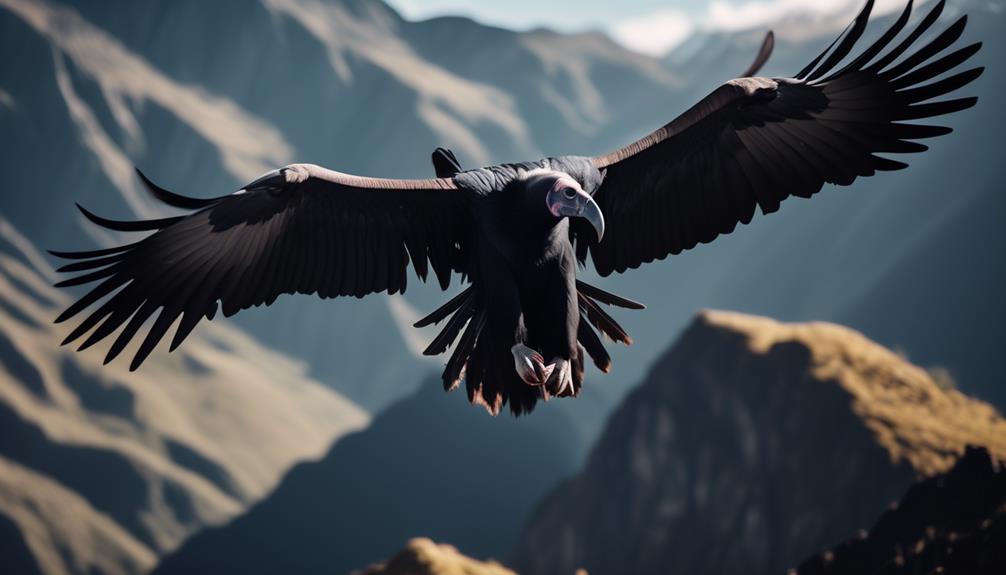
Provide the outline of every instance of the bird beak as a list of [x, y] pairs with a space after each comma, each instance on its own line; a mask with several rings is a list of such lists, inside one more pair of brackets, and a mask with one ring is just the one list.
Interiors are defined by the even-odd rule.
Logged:
[[557, 186], [546, 195], [546, 205], [554, 217], [578, 217], [587, 220], [593, 227], [597, 235], [597, 241], [600, 242], [604, 234], [605, 226], [604, 217], [598, 205], [590, 195], [581, 189], [568, 186]]

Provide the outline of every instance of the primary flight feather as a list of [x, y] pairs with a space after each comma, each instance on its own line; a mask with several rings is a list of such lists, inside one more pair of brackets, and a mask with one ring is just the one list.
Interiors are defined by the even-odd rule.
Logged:
[[152, 195], [171, 206], [194, 211], [184, 216], [133, 222], [107, 220], [80, 208], [87, 218], [106, 229], [155, 232], [136, 243], [104, 250], [52, 253], [73, 260], [60, 271], [81, 273], [57, 285], [98, 284], [56, 318], [59, 323], [88, 310], [63, 344], [83, 339], [82, 350], [118, 331], [105, 358], [113, 360], [153, 317], [129, 368], [136, 369], [177, 321], [170, 349], [177, 348], [201, 319], [270, 303], [283, 293], [317, 294], [326, 297], [405, 292], [409, 263], [422, 281], [432, 272], [445, 290], [456, 273], [471, 285], [416, 325], [447, 322], [425, 352], [439, 355], [454, 346], [442, 377], [447, 390], [465, 382], [469, 399], [496, 414], [508, 403], [513, 414], [530, 411], [538, 400], [578, 394], [583, 382], [586, 356], [603, 372], [611, 365], [599, 333], [615, 341], [632, 342], [625, 330], [604, 310], [604, 304], [636, 309], [643, 306], [575, 279], [576, 265], [590, 259], [601, 276], [623, 271], [714, 239], [751, 220], [757, 207], [770, 214], [789, 196], [810, 197], [827, 184], [849, 185], [858, 177], [907, 167], [885, 155], [926, 151], [919, 140], [950, 133], [950, 128], [915, 122], [972, 107], [975, 97], [942, 99], [981, 75], [982, 67], [957, 71], [981, 44], [952, 49], [965, 28], [965, 16], [925, 43], [918, 42], [943, 13], [942, 0], [904, 35], [912, 10], [911, 0], [891, 27], [857, 55], [849, 57], [865, 29], [873, 4], [871, 0], [839, 38], [793, 78], [754, 77], [772, 51], [771, 33], [747, 73], [722, 85], [673, 121], [628, 146], [597, 158], [568, 156], [463, 171], [450, 151], [434, 152], [435, 179], [405, 180], [358, 177], [307, 164], [294, 164], [266, 174], [233, 194], [207, 199], [188, 198], [160, 188], [139, 174]]

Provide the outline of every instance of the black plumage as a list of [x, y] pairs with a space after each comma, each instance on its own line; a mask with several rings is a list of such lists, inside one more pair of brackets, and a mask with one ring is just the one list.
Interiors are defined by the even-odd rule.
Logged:
[[146, 221], [112, 221], [79, 208], [92, 223], [117, 231], [154, 233], [132, 244], [108, 249], [53, 254], [73, 261], [60, 270], [79, 274], [57, 285], [98, 284], [56, 318], [62, 322], [92, 307], [63, 343], [83, 339], [82, 350], [119, 331], [105, 357], [111, 362], [153, 317], [130, 367], [136, 369], [177, 321], [170, 348], [177, 348], [200, 320], [272, 302], [282, 293], [300, 293], [331, 297], [405, 292], [409, 263], [422, 281], [432, 272], [444, 290], [455, 273], [471, 285], [415, 325], [445, 324], [425, 352], [436, 355], [452, 349], [442, 379], [449, 390], [464, 380], [470, 400], [497, 414], [506, 403], [517, 414], [531, 410], [539, 399], [577, 394], [583, 382], [586, 355], [604, 372], [611, 362], [601, 337], [630, 344], [631, 338], [604, 309], [607, 305], [638, 309], [643, 306], [575, 279], [576, 266], [590, 259], [601, 276], [623, 271], [712, 240], [753, 219], [756, 208], [771, 214], [789, 196], [810, 197], [827, 184], [850, 185], [855, 179], [908, 166], [885, 156], [926, 151], [920, 140], [950, 133], [946, 127], [914, 122], [972, 107], [975, 97], [940, 99], [978, 78], [983, 68], [956, 70], [980, 49], [980, 43], [951, 50], [965, 31], [965, 16], [918, 48], [915, 43], [937, 23], [945, 4], [940, 1], [899, 41], [912, 13], [911, 0], [891, 27], [858, 55], [850, 57], [866, 27], [873, 4], [870, 0], [846, 31], [793, 78], [756, 78], [775, 41], [770, 32], [748, 72], [724, 84], [669, 124], [623, 148], [595, 158], [568, 156], [464, 171], [451, 151], [439, 148], [432, 155], [437, 178], [422, 180], [364, 178], [299, 163], [265, 175], [234, 194], [205, 199], [185, 197], [160, 188], [139, 174], [153, 197], [191, 214]]

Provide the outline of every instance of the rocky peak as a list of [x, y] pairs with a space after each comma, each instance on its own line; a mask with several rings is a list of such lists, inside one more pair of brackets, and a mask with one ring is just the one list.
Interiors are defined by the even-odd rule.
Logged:
[[581, 566], [598, 573], [780, 573], [811, 553], [844, 538], [868, 523], [917, 478], [947, 470], [969, 444], [986, 446], [995, 457], [1006, 455], [1006, 424], [990, 406], [938, 385], [928, 373], [850, 329], [826, 323], [788, 324], [742, 314], [710, 311], [701, 313], [671, 349], [654, 366], [646, 380], [617, 408], [581, 473], [552, 492], [526, 526], [513, 555], [513, 566], [525, 574], [567, 572]]

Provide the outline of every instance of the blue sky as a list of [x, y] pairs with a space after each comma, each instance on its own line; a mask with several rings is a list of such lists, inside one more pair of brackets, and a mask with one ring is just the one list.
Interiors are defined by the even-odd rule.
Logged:
[[[636, 50], [653, 54], [664, 53], [696, 30], [704, 28], [733, 30], [764, 26], [780, 18], [798, 13], [830, 16], [840, 14], [848, 22], [865, 0], [574, 0], [386, 0], [408, 18], [417, 19], [449, 14], [468, 16], [485, 23], [517, 29], [545, 26], [564, 31], [579, 31], [587, 29], [603, 29], [624, 45]], [[876, 11], [881, 12], [903, 7], [905, 0], [878, 0]]]

